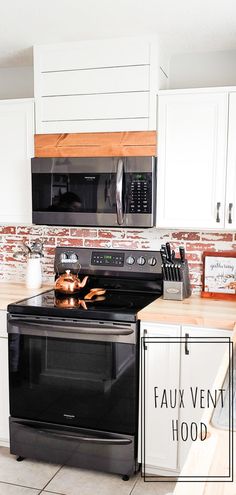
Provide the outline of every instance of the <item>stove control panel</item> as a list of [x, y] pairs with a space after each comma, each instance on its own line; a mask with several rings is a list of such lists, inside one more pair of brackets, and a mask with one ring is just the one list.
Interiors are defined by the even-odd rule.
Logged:
[[89, 248], [69, 247], [56, 247], [55, 259], [54, 263], [55, 273], [63, 273], [67, 268], [75, 272], [99, 274], [101, 273], [111, 274], [116, 272], [116, 275], [122, 275], [124, 272], [126, 277], [129, 276], [141, 274], [144, 276], [147, 274], [160, 275], [162, 271], [161, 265], [162, 263], [160, 251], [133, 250], [93, 249]]
[[93, 265], [112, 266], [124, 266], [124, 253], [118, 252], [113, 252], [109, 251], [107, 252], [103, 252], [95, 251], [97, 252], [92, 252], [91, 260], [91, 264]]

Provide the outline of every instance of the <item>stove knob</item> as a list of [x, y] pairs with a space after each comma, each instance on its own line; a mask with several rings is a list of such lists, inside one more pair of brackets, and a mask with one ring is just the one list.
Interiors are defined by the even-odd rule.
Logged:
[[135, 261], [135, 258], [133, 256], [129, 256], [126, 260], [126, 263], [129, 265], [133, 265]]
[[142, 256], [141, 256], [137, 259], [137, 263], [140, 265], [144, 265], [146, 262], [145, 258]]
[[78, 260], [78, 256], [74, 253], [70, 254], [69, 258], [72, 262], [76, 262]]
[[62, 262], [68, 259], [67, 254], [62, 252], [60, 255], [60, 261], [62, 261]]
[[154, 257], [152, 257], [148, 259], [148, 264], [151, 266], [155, 266], [157, 262], [156, 258]]

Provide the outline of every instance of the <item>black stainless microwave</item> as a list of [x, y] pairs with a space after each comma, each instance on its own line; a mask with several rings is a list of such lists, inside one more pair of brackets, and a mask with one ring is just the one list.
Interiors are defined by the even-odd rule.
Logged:
[[33, 223], [51, 225], [90, 226], [152, 227], [155, 223], [156, 193], [156, 157], [120, 157], [36, 158], [32, 158], [32, 181]]

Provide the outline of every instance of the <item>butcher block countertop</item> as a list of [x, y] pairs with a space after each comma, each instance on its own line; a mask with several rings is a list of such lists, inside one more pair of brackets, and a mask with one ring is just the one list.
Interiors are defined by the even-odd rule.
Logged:
[[39, 289], [28, 289], [23, 283], [3, 282], [0, 285], [0, 310], [7, 310], [8, 304], [27, 298], [28, 298], [43, 292], [52, 288], [52, 285], [44, 285]]
[[230, 301], [204, 299], [197, 295], [194, 295], [189, 298], [182, 301], [176, 301], [164, 300], [162, 297], [156, 300], [138, 313], [139, 320], [160, 323], [190, 325], [197, 325], [203, 327], [221, 328], [222, 329], [233, 330], [236, 322], [236, 302]]

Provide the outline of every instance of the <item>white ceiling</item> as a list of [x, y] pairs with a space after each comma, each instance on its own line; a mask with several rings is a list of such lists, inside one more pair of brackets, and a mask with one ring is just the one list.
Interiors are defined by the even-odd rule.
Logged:
[[112, 37], [154, 34], [159, 36], [161, 44], [170, 55], [176, 53], [227, 50], [236, 50], [236, 0], [230, 0], [10, 0], [4, 1], [0, 0], [0, 67], [32, 65], [32, 45], [37, 44], [71, 41], [78, 41], [82, 39], [107, 38]]

